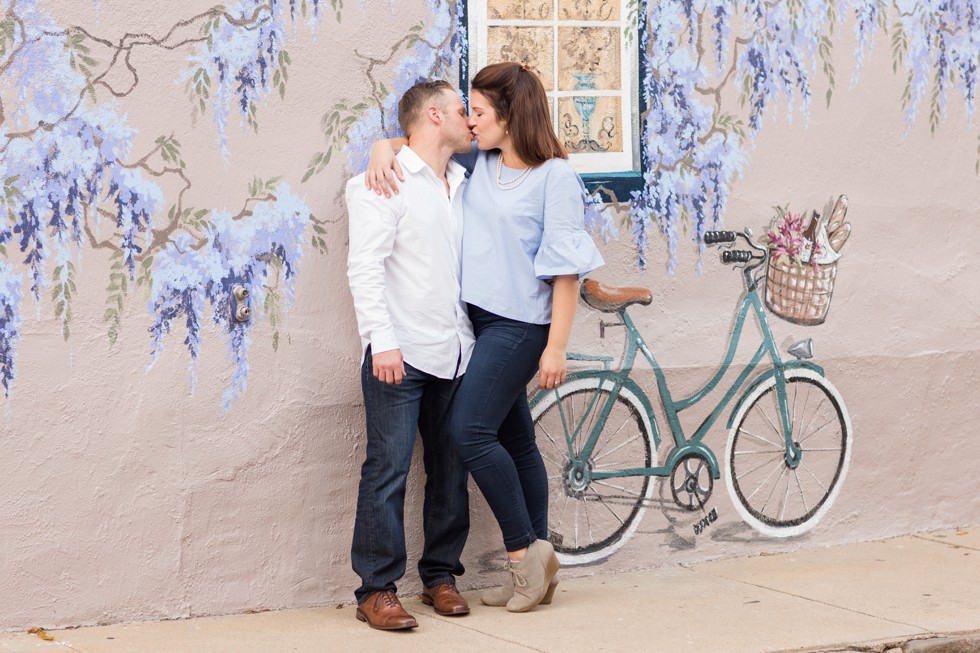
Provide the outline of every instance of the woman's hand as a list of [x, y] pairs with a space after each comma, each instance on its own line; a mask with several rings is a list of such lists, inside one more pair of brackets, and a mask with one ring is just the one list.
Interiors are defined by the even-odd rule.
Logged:
[[395, 182], [395, 176], [400, 181], [404, 182], [404, 176], [400, 165], [395, 156], [397, 151], [401, 147], [395, 148], [395, 139], [387, 139], [376, 142], [373, 147], [371, 156], [365, 174], [365, 185], [379, 195], [383, 193], [387, 199], [393, 194], [398, 194], [398, 188]]
[[548, 342], [539, 362], [539, 386], [543, 389], [552, 389], [565, 382], [567, 369], [566, 352], [568, 338], [571, 328], [578, 296], [578, 275], [558, 275], [554, 279], [552, 320], [549, 329]]
[[557, 347], [546, 347], [541, 357], [539, 364], [539, 387], [543, 389], [553, 389], [565, 382], [567, 368], [566, 355], [565, 350]]

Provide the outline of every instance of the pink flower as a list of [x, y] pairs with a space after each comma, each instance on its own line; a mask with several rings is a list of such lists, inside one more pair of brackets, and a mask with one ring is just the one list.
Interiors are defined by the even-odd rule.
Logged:
[[817, 257], [823, 252], [819, 244], [814, 242], [810, 251], [806, 251], [808, 241], [803, 236], [806, 226], [802, 213], [781, 212], [781, 218], [774, 219], [764, 239], [766, 243], [771, 250], [773, 259], [777, 261], [787, 256], [791, 261], [802, 265], [804, 257], [808, 258], [810, 263], [815, 269], [817, 265]]

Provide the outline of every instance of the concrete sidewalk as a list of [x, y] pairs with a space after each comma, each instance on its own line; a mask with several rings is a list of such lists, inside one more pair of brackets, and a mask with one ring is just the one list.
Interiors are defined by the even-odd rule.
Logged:
[[[477, 592], [466, 593], [474, 611], [462, 619], [437, 617], [415, 597], [402, 601], [421, 623], [417, 630], [395, 633], [374, 631], [355, 620], [353, 605], [177, 621], [84, 628], [52, 632], [53, 642], [25, 632], [0, 635], [0, 653], [75, 651], [79, 653], [310, 653], [364, 651], [555, 652], [628, 651], [752, 653], [783, 651], [913, 651], [980, 651], [980, 527], [976, 527], [794, 553], [725, 560], [648, 571], [563, 580], [552, 604], [522, 615], [480, 605]], [[955, 647], [908, 640], [966, 634], [971, 643]]]

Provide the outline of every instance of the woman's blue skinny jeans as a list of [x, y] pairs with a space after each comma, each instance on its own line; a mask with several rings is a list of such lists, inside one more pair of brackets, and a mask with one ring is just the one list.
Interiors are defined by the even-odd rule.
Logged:
[[549, 325], [530, 324], [499, 316], [473, 305], [467, 305], [476, 336], [476, 345], [452, 406], [450, 428], [459, 456], [473, 477], [498, 521], [507, 552], [525, 548], [536, 539], [547, 539], [548, 484], [546, 471], [535, 441], [535, 435], [527, 398], [527, 386], [537, 372], [540, 358], [548, 339]]

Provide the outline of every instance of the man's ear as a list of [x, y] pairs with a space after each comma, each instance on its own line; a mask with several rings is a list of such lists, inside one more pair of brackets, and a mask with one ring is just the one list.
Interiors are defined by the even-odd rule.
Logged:
[[440, 126], [443, 121], [443, 117], [442, 112], [438, 107], [434, 106], [428, 107], [426, 112], [427, 118], [435, 124]]

